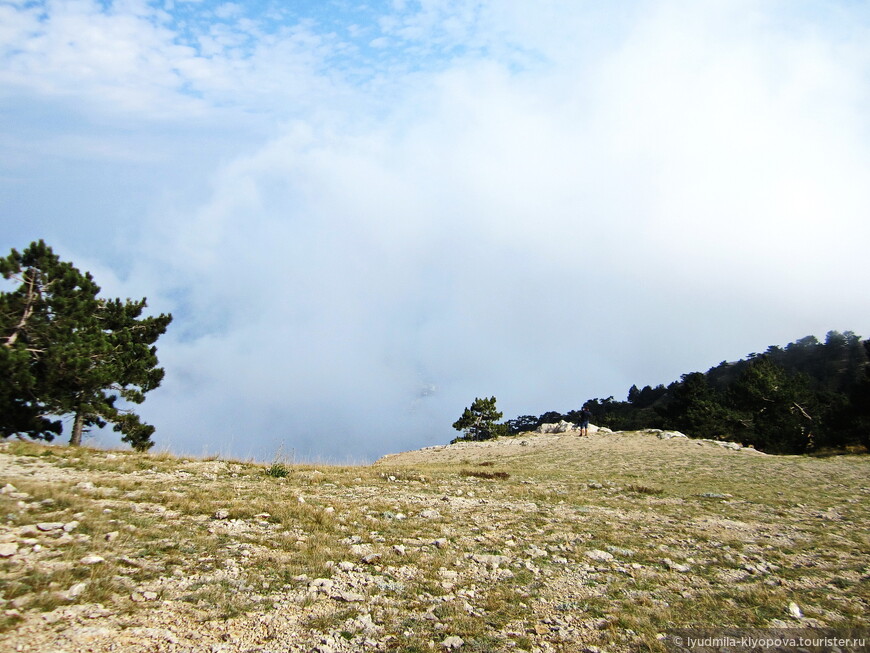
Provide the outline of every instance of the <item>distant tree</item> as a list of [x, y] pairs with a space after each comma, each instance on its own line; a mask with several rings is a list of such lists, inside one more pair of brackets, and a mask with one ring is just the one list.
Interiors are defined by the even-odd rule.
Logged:
[[[850, 394], [848, 407], [845, 415], [847, 422], [847, 434], [870, 451], [870, 364], [864, 367], [864, 375], [852, 389]], [[870, 340], [863, 342], [866, 352], [866, 356], [870, 359]]]
[[709, 383], [706, 375], [698, 372], [681, 375], [681, 382], [675, 382], [668, 388], [670, 400], [657, 410], [668, 427], [678, 429], [696, 437], [723, 437], [730, 434], [733, 417], [725, 405], [723, 396]]
[[644, 386], [643, 390], [639, 390], [635, 384], [630, 389], [628, 395], [628, 403], [635, 407], [640, 409], [649, 407], [668, 392], [664, 385], [660, 384], [654, 388], [648, 385]]
[[507, 426], [496, 423], [503, 417], [503, 413], [498, 411], [496, 407], [496, 397], [487, 398], [475, 398], [470, 408], [465, 408], [462, 416], [452, 425], [454, 429], [465, 432], [465, 436], [454, 440], [484, 440], [507, 434]]
[[513, 435], [524, 432], [532, 431], [536, 429], [538, 425], [538, 419], [536, 416], [528, 415], [523, 415], [505, 422], [505, 424], [508, 428], [509, 433]]
[[133, 403], [143, 403], [145, 393], [159, 386], [164, 374], [158, 363], [154, 343], [172, 320], [171, 315], [141, 317], [147, 301], [104, 299], [97, 297], [100, 290], [89, 273], [82, 273], [70, 263], [61, 261], [43, 241], [33, 243], [21, 253], [13, 249], [8, 257], [0, 259], [0, 271], [5, 279], [19, 284], [12, 291], [0, 293], [0, 371], [4, 372], [0, 389], [0, 435], [6, 437], [16, 434], [49, 440], [62, 431], [56, 417], [73, 416], [73, 425], [70, 445], [80, 445], [86, 427], [111, 423], [115, 431], [122, 433], [122, 439], [138, 450], [150, 449], [154, 427], [143, 423], [135, 413], [116, 405], [119, 399]]
[[538, 419], [538, 425], [545, 424], [554, 424], [559, 422], [565, 420], [565, 416], [561, 413], [556, 411], [548, 411], [541, 415]]
[[810, 390], [808, 376], [800, 374], [791, 374], [765, 356], [759, 356], [752, 361], [743, 374], [729, 389], [730, 402], [735, 411], [742, 415], [743, 439], [763, 449], [789, 453], [802, 453], [812, 446], [812, 435], [818, 424], [818, 413], [813, 394]]

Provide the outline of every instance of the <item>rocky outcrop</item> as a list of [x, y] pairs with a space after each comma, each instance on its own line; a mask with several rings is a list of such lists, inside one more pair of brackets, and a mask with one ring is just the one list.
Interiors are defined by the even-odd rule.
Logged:
[[[571, 422], [563, 420], [556, 423], [543, 424], [538, 427], [535, 432], [541, 434], [556, 434], [576, 432], [580, 430], [579, 426]], [[600, 427], [589, 423], [588, 429], [588, 433], [614, 433], [611, 429], [604, 427]]]

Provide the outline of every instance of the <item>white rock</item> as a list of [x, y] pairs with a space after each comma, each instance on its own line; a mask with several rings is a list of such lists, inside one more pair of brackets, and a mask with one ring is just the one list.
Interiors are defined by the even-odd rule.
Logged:
[[[490, 568], [495, 569], [503, 565], [509, 564], [510, 558], [506, 556], [489, 554], [473, 554], [471, 559], [480, 564], [485, 565]], [[543, 555], [547, 555], [545, 551]]]
[[328, 593], [333, 587], [334, 583], [331, 579], [327, 578], [318, 578], [309, 582], [308, 587], [309, 591], [317, 592], [321, 592]]
[[536, 430], [537, 433], [546, 434], [557, 434], [575, 430], [578, 428], [573, 423], [563, 420], [557, 423], [541, 424]]
[[432, 508], [421, 511], [419, 514], [420, 517], [426, 519], [436, 519], [440, 517], [440, 513], [436, 510]]
[[111, 531], [113, 532], [106, 533], [104, 537], [105, 541], [110, 542], [111, 542], [117, 539], [119, 535], [119, 531]]
[[17, 492], [17, 488], [16, 487], [12, 485], [7, 483], [8, 484], [4, 485], [2, 489], [0, 489], [0, 494], [7, 494]]
[[0, 543], [0, 557], [5, 558], [13, 556], [18, 550], [18, 544], [13, 542], [9, 542], [5, 543]]
[[75, 599], [83, 593], [87, 587], [88, 582], [79, 582], [70, 587], [64, 594], [67, 599], [70, 600]]
[[221, 520], [228, 519], [230, 514], [229, 510], [225, 509], [218, 509], [214, 514], [214, 519]]
[[790, 616], [796, 619], [803, 619], [803, 614], [799, 606], [794, 602], [790, 602], [788, 606], [788, 612]]
[[44, 522], [36, 524], [37, 529], [44, 532], [49, 532], [63, 529], [64, 525], [62, 522]]
[[80, 563], [86, 565], [92, 565], [101, 563], [105, 561], [104, 557], [94, 554], [89, 554], [80, 559]]
[[585, 552], [585, 555], [589, 558], [593, 560], [601, 562], [611, 561], [615, 558], [613, 555], [607, 552], [599, 550], [590, 550]]
[[440, 644], [440, 646], [446, 649], [451, 650], [458, 649], [464, 645], [464, 640], [457, 636], [451, 636], [444, 639]]
[[363, 613], [353, 621], [356, 627], [365, 632], [373, 632], [377, 630], [377, 627], [369, 613]]
[[685, 573], [691, 570], [690, 566], [675, 562], [669, 558], [664, 558], [662, 561], [668, 568], [674, 571], [681, 573]]
[[80, 522], [76, 521], [72, 521], [67, 523], [63, 525], [63, 530], [68, 533], [74, 530], [79, 526]]

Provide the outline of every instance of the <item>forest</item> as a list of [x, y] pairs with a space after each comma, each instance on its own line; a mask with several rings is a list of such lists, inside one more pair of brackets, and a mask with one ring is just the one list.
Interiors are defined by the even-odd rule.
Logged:
[[[592, 398], [585, 403], [593, 415], [593, 423], [615, 430], [654, 428], [677, 430], [691, 436], [733, 441], [770, 453], [793, 454], [843, 450], [870, 450], [870, 342], [851, 332], [829, 331], [823, 343], [813, 336], [807, 336], [785, 346], [770, 346], [764, 353], [754, 353], [736, 362], [723, 362], [705, 372], [687, 373], [668, 385], [630, 387], [626, 400]], [[506, 421], [507, 430], [512, 434], [533, 430], [541, 424], [563, 420], [578, 423], [580, 408], [564, 413], [550, 411], [538, 416], [525, 415]]]

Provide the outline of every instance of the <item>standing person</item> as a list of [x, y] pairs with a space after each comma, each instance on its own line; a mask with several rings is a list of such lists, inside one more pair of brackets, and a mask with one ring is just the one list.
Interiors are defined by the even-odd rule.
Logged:
[[589, 424], [592, 414], [587, 405], [584, 405], [580, 412], [580, 436], [588, 436], [588, 428]]

